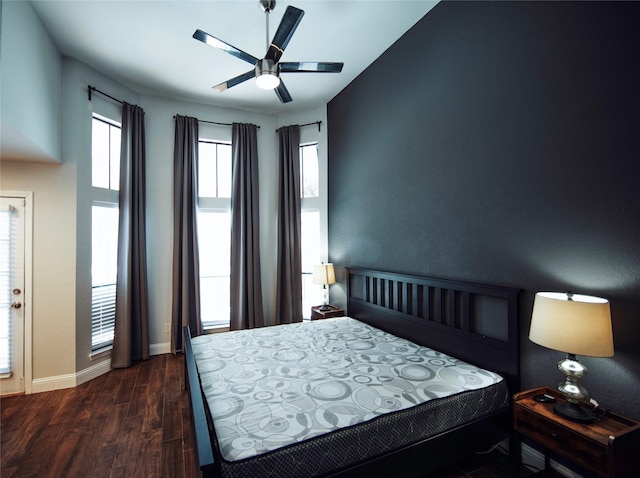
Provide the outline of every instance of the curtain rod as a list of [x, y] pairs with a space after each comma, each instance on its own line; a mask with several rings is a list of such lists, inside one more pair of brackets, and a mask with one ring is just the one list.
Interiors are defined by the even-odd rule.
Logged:
[[[201, 120], [196, 118], [198, 122], [212, 124], [226, 126], [233, 126], [233, 123], [226, 123], [211, 121]], [[255, 125], [259, 130], [260, 126], [259, 125]], [[174, 114], [173, 118], [175, 119], [176, 117]]]
[[[317, 124], [318, 126], [318, 132], [320, 132], [321, 128], [322, 121], [314, 121], [316, 122], [305, 123], [307, 124], [297, 125], [300, 127], [304, 127], [313, 125]], [[277, 132], [285, 126], [283, 126], [275, 130]]]
[[91, 101], [92, 91], [94, 91], [103, 95], [121, 104], [124, 104], [124, 102], [100, 90], [95, 87], [88, 85], [88, 100]]

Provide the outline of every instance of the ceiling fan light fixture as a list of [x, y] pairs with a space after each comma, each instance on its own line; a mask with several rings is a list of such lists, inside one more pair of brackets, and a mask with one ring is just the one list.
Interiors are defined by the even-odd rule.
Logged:
[[262, 89], [268, 90], [272, 90], [278, 87], [280, 83], [280, 78], [272, 74], [266, 73], [256, 77], [256, 85]]
[[267, 59], [262, 59], [256, 64], [255, 73], [257, 86], [263, 89], [274, 89], [278, 87], [280, 83], [280, 79], [278, 73], [278, 67], [274, 61]]

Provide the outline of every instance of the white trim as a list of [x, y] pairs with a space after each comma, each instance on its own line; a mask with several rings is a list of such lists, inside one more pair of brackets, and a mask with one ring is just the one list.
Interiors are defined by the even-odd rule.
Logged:
[[96, 363], [85, 369], [80, 371], [75, 374], [76, 378], [76, 385], [82, 384], [100, 376], [110, 371], [111, 369], [111, 358], [110, 355], [107, 359]]
[[[34, 379], [30, 385], [30, 393], [37, 393], [75, 387], [103, 375], [111, 370], [111, 358], [110, 355], [107, 359], [96, 363], [87, 368], [75, 373]], [[150, 344], [150, 355], [159, 355], [171, 353], [171, 344], [167, 341], [166, 343]]]
[[54, 376], [38, 379], [34, 379], [31, 383], [31, 393], [38, 393], [55, 390], [76, 387], [76, 374], [66, 374], [64, 375]]
[[25, 393], [31, 393], [31, 387], [33, 372], [33, 352], [32, 348], [33, 322], [32, 312], [33, 308], [33, 302], [32, 298], [33, 294], [33, 192], [25, 192], [25, 275], [25, 308], [24, 339], [25, 343], [24, 352], [24, 373]]
[[92, 112], [92, 119], [95, 118], [99, 120], [109, 124], [113, 126], [115, 126], [119, 128], [123, 128], [121, 123], [106, 116], [98, 114], [99, 113]]
[[111, 370], [111, 357], [106, 360], [94, 364], [87, 368], [76, 373], [53, 376], [38, 379], [34, 379], [32, 385], [32, 393], [37, 393], [75, 387], [107, 373]]

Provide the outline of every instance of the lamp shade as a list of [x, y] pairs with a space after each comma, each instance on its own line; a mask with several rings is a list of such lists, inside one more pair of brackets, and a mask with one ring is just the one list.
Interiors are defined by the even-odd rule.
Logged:
[[333, 284], [336, 282], [335, 277], [334, 267], [332, 263], [327, 263], [323, 264], [314, 266], [313, 278], [313, 282], [316, 284], [326, 285], [329, 284]]
[[614, 355], [613, 338], [611, 321], [610, 304], [606, 299], [590, 296], [548, 292], [538, 292], [535, 297], [529, 336], [530, 340], [542, 346], [571, 354], [598, 357], [609, 357]]

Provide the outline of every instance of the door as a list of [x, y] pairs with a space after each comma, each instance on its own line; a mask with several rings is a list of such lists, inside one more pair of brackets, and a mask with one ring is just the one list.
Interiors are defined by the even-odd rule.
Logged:
[[0, 395], [16, 394], [24, 392], [24, 330], [25, 320], [24, 293], [25, 271], [25, 198], [1, 196], [0, 201]]

